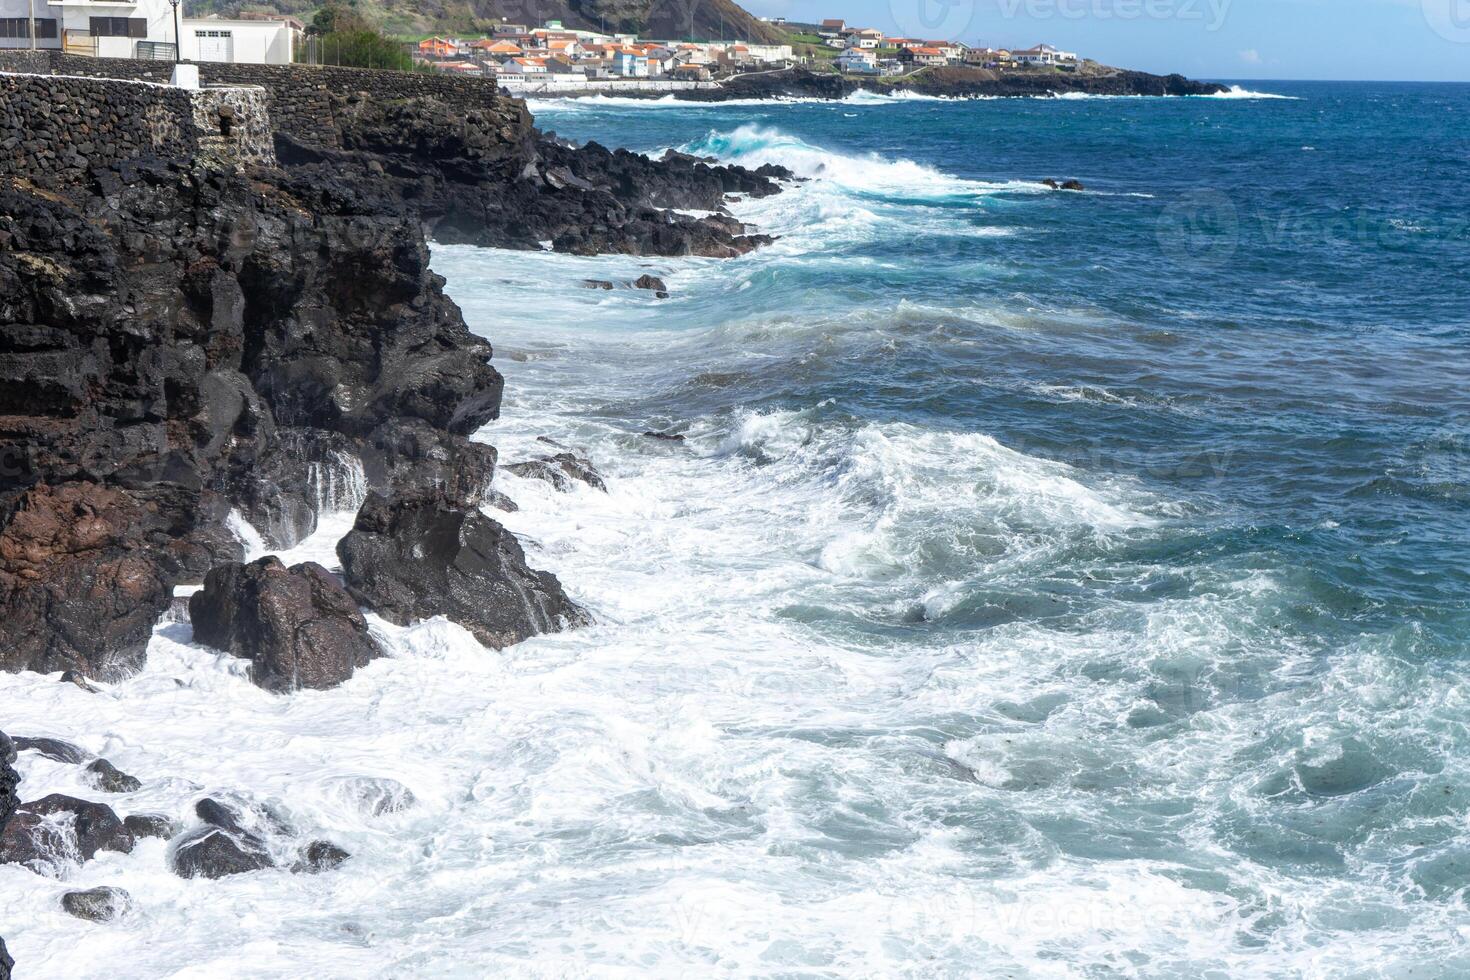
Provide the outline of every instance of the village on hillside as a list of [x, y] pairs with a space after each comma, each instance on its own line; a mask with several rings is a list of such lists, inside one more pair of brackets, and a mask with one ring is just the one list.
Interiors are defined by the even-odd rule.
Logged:
[[491, 34], [474, 38], [430, 37], [409, 45], [412, 58], [422, 67], [447, 73], [493, 76], [515, 88], [548, 88], [640, 80], [680, 83], [707, 83], [741, 73], [775, 70], [799, 65], [831, 68], [843, 74], [865, 76], [900, 76], [925, 68], [960, 65], [996, 69], [1017, 69], [1046, 66], [1070, 72], [1080, 64], [1078, 56], [1045, 44], [1016, 50], [969, 46], [959, 41], [890, 37], [873, 28], [848, 26], [843, 20], [825, 20], [820, 24], [794, 24], [778, 18], [768, 21], [791, 34], [792, 44], [766, 44], [747, 41], [695, 41], [649, 40], [630, 34], [567, 29], [555, 19], [539, 27], [508, 23], [497, 26]]

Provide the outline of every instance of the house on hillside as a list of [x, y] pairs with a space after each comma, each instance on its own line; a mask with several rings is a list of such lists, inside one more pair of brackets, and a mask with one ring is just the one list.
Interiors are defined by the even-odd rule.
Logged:
[[1041, 44], [1032, 48], [1012, 52], [1014, 60], [1020, 64], [1034, 66], [1047, 66], [1067, 64], [1075, 64], [1079, 57], [1074, 53], [1061, 51], [1047, 44]]
[[650, 78], [651, 68], [649, 59], [640, 52], [629, 49], [617, 51], [611, 58], [611, 69], [614, 75], [630, 78]]
[[877, 75], [879, 71], [876, 56], [873, 51], [856, 48], [849, 48], [835, 59], [835, 64], [839, 71], [850, 74]]
[[883, 32], [870, 28], [849, 28], [842, 35], [844, 43], [847, 48], [857, 48], [865, 50], [875, 50], [880, 47], [883, 40]]
[[769, 64], [781, 64], [792, 63], [796, 60], [792, 46], [788, 44], [752, 44], [747, 45], [748, 49], [753, 60], [760, 63]]
[[419, 56], [428, 59], [446, 59], [455, 57], [459, 53], [460, 43], [452, 39], [437, 37], [430, 37], [418, 43], [417, 48]]
[[897, 58], [901, 63], [914, 67], [942, 66], [947, 64], [949, 59], [940, 48], [926, 47], [906, 47], [900, 50]]
[[547, 72], [546, 62], [541, 59], [524, 57], [515, 57], [507, 59], [499, 65], [498, 71], [506, 75], [523, 76], [544, 76]]
[[921, 46], [939, 50], [947, 60], [957, 61], [962, 59], [967, 46], [960, 42], [936, 40], [924, 41]]
[[689, 63], [676, 65], [671, 73], [676, 80], [687, 81], [708, 81], [711, 77], [711, 73], [705, 65]]
[[471, 46], [478, 54], [497, 60], [512, 57], [522, 56], [524, 52], [520, 46], [507, 40], [491, 38], [474, 42]]
[[835, 37], [841, 35], [846, 26], [845, 20], [839, 19], [828, 19], [822, 21], [820, 26], [819, 35], [825, 37]]
[[1011, 52], [1005, 49], [996, 49], [988, 47], [974, 47], [965, 49], [963, 60], [966, 64], [987, 67], [1002, 67], [1013, 63]]

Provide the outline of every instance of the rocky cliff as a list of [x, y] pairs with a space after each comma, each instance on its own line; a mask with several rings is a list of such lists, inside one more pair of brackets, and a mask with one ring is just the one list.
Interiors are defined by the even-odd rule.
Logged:
[[[231, 525], [236, 512], [280, 547], [311, 533], [322, 510], [357, 506], [367, 494], [432, 490], [454, 507], [474, 508], [487, 494], [497, 453], [467, 437], [498, 414], [502, 383], [486, 342], [472, 335], [429, 264], [426, 229], [446, 240], [581, 252], [734, 255], [764, 242], [727, 217], [693, 219], [668, 208], [721, 209], [726, 193], [773, 194], [778, 171], [759, 175], [676, 156], [660, 162], [595, 146], [576, 147], [535, 131], [523, 104], [493, 93], [474, 112], [458, 113], [432, 95], [377, 100], [337, 92], [311, 102], [331, 113], [322, 140], [309, 143], [276, 129], [277, 167], [242, 160], [243, 169], [152, 155], [141, 145], [133, 158], [94, 164], [73, 152], [64, 166], [0, 174], [0, 667], [116, 678], [140, 667], [151, 631], [181, 583], [200, 583], [210, 569], [244, 557]], [[273, 636], [295, 620], [267, 608], [248, 629]], [[251, 649], [255, 664], [303, 663], [299, 652]], [[314, 622], [343, 611], [314, 600], [297, 620]], [[268, 668], [257, 672], [278, 689], [305, 683]], [[338, 680], [365, 657], [344, 654]], [[525, 636], [554, 624], [543, 616], [525, 627]], [[32, 110], [0, 104], [0, 118]], [[527, 581], [544, 581], [528, 570], [510, 569]], [[42, 146], [29, 159], [57, 159]]]

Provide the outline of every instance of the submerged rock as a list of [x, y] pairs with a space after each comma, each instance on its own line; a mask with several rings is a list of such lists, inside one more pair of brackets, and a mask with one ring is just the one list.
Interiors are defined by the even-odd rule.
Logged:
[[125, 829], [137, 840], [152, 838], [171, 838], [178, 830], [178, 824], [171, 818], [162, 814], [136, 814], [125, 817], [123, 821]]
[[653, 430], [649, 430], [642, 433], [645, 437], [657, 440], [671, 442], [684, 442], [686, 438], [685, 434], [657, 431]]
[[646, 274], [639, 277], [633, 284], [635, 288], [647, 290], [654, 290], [662, 297], [667, 297], [668, 293], [668, 287], [662, 279], [651, 275]]
[[100, 758], [87, 765], [86, 770], [95, 787], [105, 792], [116, 793], [135, 792], [143, 787], [140, 780], [119, 770], [108, 761]]
[[170, 869], [177, 875], [184, 878], [203, 877], [213, 879], [274, 867], [274, 862], [262, 839], [249, 834], [235, 833], [214, 826], [206, 826], [176, 843], [170, 856]]
[[441, 615], [467, 628], [482, 643], [493, 648], [505, 647], [534, 635], [587, 623], [587, 616], [567, 598], [555, 576], [528, 568], [520, 545], [509, 531], [476, 509], [461, 508], [438, 494], [426, 493], [391, 499], [373, 493], [360, 511], [353, 529], [337, 546], [348, 588], [359, 601], [390, 621], [402, 625]]
[[614, 284], [610, 281], [606, 280], [588, 279], [584, 279], [581, 285], [585, 288], [596, 290], [613, 290]]
[[380, 816], [409, 809], [418, 801], [408, 787], [391, 778], [361, 776], [344, 779], [340, 785], [344, 794], [356, 809], [363, 813], [374, 816]]
[[132, 899], [127, 891], [117, 888], [104, 886], [83, 891], [73, 891], [65, 893], [61, 898], [61, 904], [64, 910], [75, 917], [91, 921], [103, 922], [110, 921], [127, 913], [132, 908]]
[[330, 842], [318, 840], [308, 845], [301, 857], [290, 869], [295, 873], [306, 873], [313, 874], [334, 869], [351, 858], [351, 854], [344, 849]]
[[570, 490], [574, 482], [580, 482], [606, 493], [607, 486], [588, 457], [569, 449], [543, 436], [539, 441], [563, 450], [558, 453], [504, 466], [506, 470], [524, 478], [538, 479], [551, 483], [557, 491], [566, 492]]
[[350, 678], [357, 669], [379, 654], [356, 603], [326, 570], [313, 562], [287, 568], [273, 555], [245, 565], [231, 563], [214, 568], [205, 579], [204, 588], [190, 599], [190, 614], [196, 641], [252, 661], [251, 678], [258, 686], [277, 691], [330, 688]]
[[89, 693], [100, 693], [100, 689], [94, 685], [88, 682], [86, 678], [78, 672], [69, 670], [64, 672], [59, 679], [63, 683], [69, 683]]
[[73, 744], [57, 739], [45, 737], [22, 737], [18, 736], [13, 739], [14, 748], [18, 751], [35, 751], [45, 757], [66, 764], [80, 764], [92, 758], [91, 754]]

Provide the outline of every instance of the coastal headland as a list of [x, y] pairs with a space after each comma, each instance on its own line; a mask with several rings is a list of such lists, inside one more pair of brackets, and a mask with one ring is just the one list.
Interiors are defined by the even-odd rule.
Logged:
[[1228, 91], [1224, 85], [1193, 80], [1177, 74], [1163, 76], [1125, 69], [1110, 69], [1071, 73], [1044, 71], [1010, 71], [976, 67], [934, 67], [896, 78], [873, 78], [814, 71], [799, 67], [778, 71], [731, 76], [719, 86], [663, 93], [627, 93], [632, 97], [673, 97], [680, 100], [714, 102], [738, 99], [789, 98], [845, 99], [861, 91], [882, 94], [905, 93], [950, 98], [1050, 97], [1069, 94], [1105, 96], [1191, 96], [1212, 95]]
[[[787, 171], [716, 166], [678, 154], [659, 160], [541, 134], [522, 101], [503, 95], [492, 81], [413, 73], [250, 65], [204, 65], [205, 89], [163, 86], [169, 65], [20, 52], [0, 55], [0, 567], [0, 670], [54, 673], [87, 691], [138, 672], [159, 621], [194, 622], [194, 639], [246, 662], [251, 681], [275, 693], [336, 686], [380, 653], [359, 609], [402, 623], [444, 615], [493, 648], [589, 621], [552, 575], [530, 568], [515, 536], [479, 509], [516, 507], [491, 488], [499, 453], [471, 436], [499, 414], [503, 384], [488, 342], [472, 334], [429, 262], [428, 240], [585, 254], [737, 256], [770, 240], [729, 216], [728, 196], [777, 194]], [[251, 816], [202, 799], [191, 827], [63, 795], [30, 800], [9, 766], [18, 752], [37, 751], [81, 767], [98, 786], [135, 786], [134, 778], [62, 741], [0, 735], [0, 860], [50, 875], [148, 836], [171, 837], [170, 870], [207, 878], [270, 865], [299, 849], [292, 870], [324, 871], [348, 856], [338, 845], [251, 827]], [[325, 513], [362, 509], [340, 549], [343, 575], [255, 556], [303, 541]], [[589, 460], [550, 445], [543, 456], [511, 463], [534, 478], [599, 482]], [[84, 896], [72, 904], [88, 912], [125, 903], [125, 896]], [[0, 976], [10, 968], [0, 943]]]

